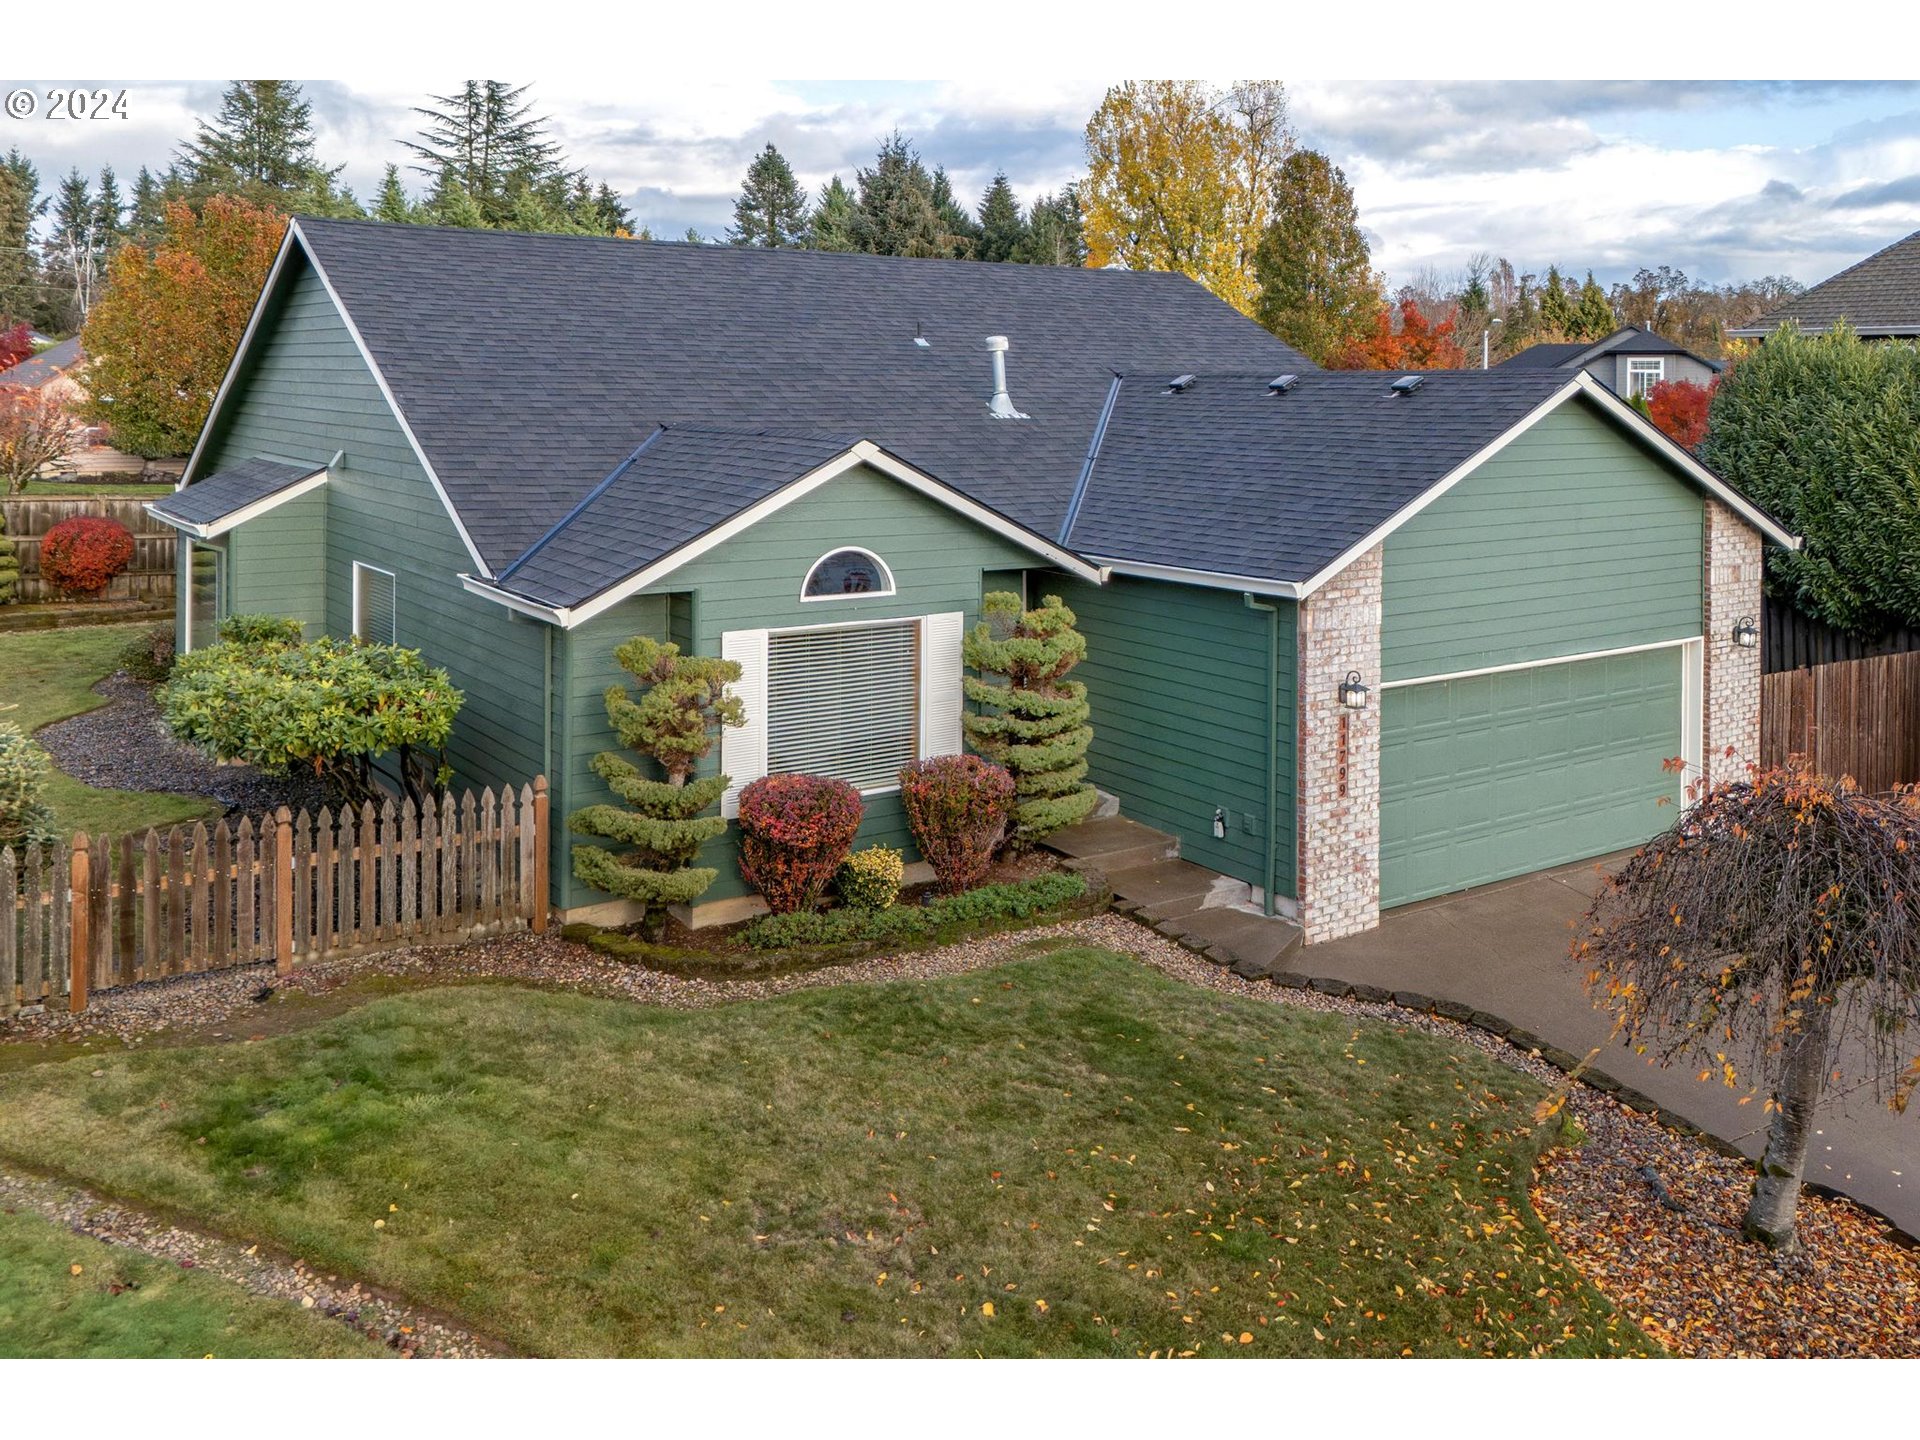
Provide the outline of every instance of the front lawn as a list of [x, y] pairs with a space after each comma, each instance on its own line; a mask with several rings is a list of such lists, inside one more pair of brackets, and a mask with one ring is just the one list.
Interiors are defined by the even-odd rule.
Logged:
[[1481, 1055], [1405, 1030], [1194, 989], [1113, 952], [1076, 948], [938, 981], [837, 986], [692, 1012], [490, 985], [395, 996], [274, 1039], [64, 1061], [0, 1079], [0, 1151], [396, 1290], [534, 1353], [661, 1355], [1396, 1355], [1641, 1353], [1648, 1342], [1575, 1274], [1528, 1208], [1538, 1086]]
[[[0, 721], [11, 722], [25, 732], [108, 703], [90, 687], [117, 669], [122, 651], [148, 628], [142, 625], [90, 626], [0, 634], [0, 708]], [[60, 832], [67, 837], [82, 829], [91, 836], [124, 834], [217, 816], [221, 807], [209, 801], [176, 795], [95, 788], [55, 770], [48, 792]]]
[[68, 1232], [35, 1215], [0, 1212], [0, 1358], [139, 1358], [385, 1356], [392, 1352], [342, 1325], [302, 1311], [289, 1304], [253, 1295], [226, 1280]]

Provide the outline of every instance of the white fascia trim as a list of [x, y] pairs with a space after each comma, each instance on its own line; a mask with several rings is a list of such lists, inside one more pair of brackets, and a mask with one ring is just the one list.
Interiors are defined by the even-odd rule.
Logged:
[[328, 481], [331, 472], [325, 468], [320, 468], [304, 478], [211, 522], [201, 524], [172, 517], [156, 510], [155, 506], [165, 502], [149, 502], [143, 507], [155, 518], [195, 539], [206, 540], [215, 538], [291, 500], [316, 490]]
[[[354, 342], [363, 361], [374, 378], [394, 417], [475, 565], [482, 574], [490, 574], [490, 569], [472, 539], [357, 326], [322, 265], [302, 235], [302, 248]], [[297, 219], [289, 222], [290, 234], [299, 234]]]
[[1303, 597], [1303, 587], [1298, 583], [1171, 566], [1160, 565], [1095, 556], [1095, 560], [1111, 575], [1157, 580], [1200, 587], [1242, 591], [1296, 600]]
[[1516, 672], [1677, 647], [1701, 646], [1704, 636], [1692, 636], [1683, 638], [1538, 659], [1381, 682], [1379, 688], [1383, 690], [1405, 688], [1473, 678], [1494, 674]]
[[195, 478], [217, 418], [234, 382], [295, 242], [296, 226], [290, 221], [239, 343], [223, 377], [188, 461], [175, 488], [181, 490]]
[[1661, 456], [1677, 466], [1757, 530], [1783, 548], [1796, 551], [1802, 547], [1802, 538], [1784, 529], [1641, 415], [1611, 390], [1583, 372], [1576, 381], [1580, 389], [1598, 402], [1610, 416], [1649, 443]]
[[531, 602], [472, 576], [460, 576], [464, 588], [526, 614], [570, 630], [652, 586], [680, 568], [851, 469], [864, 464], [924, 494], [1067, 571], [1097, 584], [1103, 579], [1103, 572], [1077, 555], [1020, 526], [864, 440], [615, 585], [572, 607], [550, 607]]

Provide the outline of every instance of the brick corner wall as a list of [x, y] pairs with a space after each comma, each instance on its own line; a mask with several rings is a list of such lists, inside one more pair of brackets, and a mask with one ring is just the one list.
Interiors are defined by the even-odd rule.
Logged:
[[1706, 500], [1704, 548], [1704, 684], [1703, 755], [1706, 778], [1714, 786], [1745, 778], [1747, 764], [1760, 759], [1761, 650], [1758, 645], [1741, 648], [1731, 639], [1736, 622], [1747, 615], [1759, 624], [1762, 604], [1762, 536], [1717, 499]]
[[[1382, 551], [1377, 545], [1300, 604], [1298, 634], [1298, 896], [1305, 941], [1311, 944], [1373, 928], [1379, 921]], [[1345, 708], [1337, 697], [1341, 680], [1356, 669], [1371, 691], [1365, 709]]]

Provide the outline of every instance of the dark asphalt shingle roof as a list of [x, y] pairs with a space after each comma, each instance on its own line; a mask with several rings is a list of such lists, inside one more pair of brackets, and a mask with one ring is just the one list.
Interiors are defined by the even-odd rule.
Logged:
[[74, 336], [32, 356], [5, 370], [0, 370], [0, 387], [16, 386], [33, 390], [47, 384], [82, 359], [80, 338]]
[[1729, 333], [1739, 336], [1762, 336], [1791, 321], [1807, 332], [1826, 331], [1843, 320], [1862, 335], [1920, 333], [1920, 232], [1915, 232], [1803, 292], [1750, 326]]
[[1394, 372], [1311, 372], [1286, 394], [1269, 394], [1266, 375], [1203, 375], [1183, 394], [1167, 394], [1164, 384], [1125, 379], [1069, 543], [1085, 555], [1303, 583], [1566, 385], [1570, 377], [1558, 371], [1431, 371], [1413, 395], [1393, 395]]
[[1604, 355], [1615, 354], [1638, 355], [1685, 355], [1716, 371], [1723, 369], [1722, 363], [1698, 355], [1678, 343], [1649, 330], [1635, 326], [1624, 326], [1598, 342], [1551, 342], [1534, 345], [1504, 360], [1496, 369], [1566, 369], [1577, 368]]
[[245, 460], [207, 476], [147, 507], [156, 515], [198, 526], [211, 525], [247, 506], [267, 498], [319, 472], [324, 466], [287, 464], [258, 458]]
[[[513, 234], [301, 218], [298, 226], [352, 317], [489, 568], [506, 567], [594, 488], [659, 425], [726, 430], [777, 429], [867, 439], [1037, 532], [1056, 534], [1114, 373], [1311, 371], [1311, 363], [1184, 276]], [[1009, 390], [1028, 421], [991, 420], [986, 335], [1009, 336]]]
[[1507, 370], [1547, 369], [1560, 367], [1591, 348], [1590, 344], [1583, 342], [1548, 342], [1531, 346], [1502, 361], [1494, 369]]

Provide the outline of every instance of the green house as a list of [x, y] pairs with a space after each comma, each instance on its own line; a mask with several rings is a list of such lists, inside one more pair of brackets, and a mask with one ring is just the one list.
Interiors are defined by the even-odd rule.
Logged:
[[[279, 612], [321, 632], [417, 647], [466, 693], [450, 756], [461, 785], [551, 780], [556, 815], [607, 798], [588, 763], [613, 743], [602, 703], [620, 640], [642, 633], [741, 662], [747, 725], [727, 732], [718, 761], [735, 786], [783, 770], [836, 775], [862, 788], [866, 838], [908, 846], [894, 779], [905, 760], [961, 749], [961, 639], [993, 589], [1062, 595], [1081, 617], [1094, 711], [1093, 777], [1127, 815], [1176, 833], [1187, 856], [1244, 885], [1244, 902], [1295, 918], [1312, 941], [1374, 924], [1381, 908], [1634, 844], [1670, 822], [1688, 773], [1722, 775], [1757, 750], [1758, 658], [1740, 622], [1758, 613], [1759, 545], [1795, 540], [1585, 375], [1462, 372], [1418, 377], [1323, 372], [1183, 277], [298, 220], [294, 222], [178, 491], [152, 509], [183, 532], [180, 643], [206, 645], [223, 614]], [[573, 878], [562, 833], [551, 857], [553, 902], [564, 915], [618, 918], [617, 907]], [[723, 854], [721, 879], [689, 920], [736, 918], [757, 904]]]

